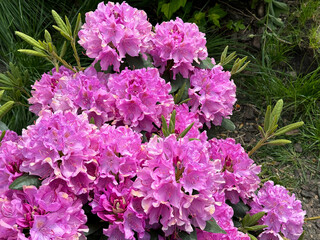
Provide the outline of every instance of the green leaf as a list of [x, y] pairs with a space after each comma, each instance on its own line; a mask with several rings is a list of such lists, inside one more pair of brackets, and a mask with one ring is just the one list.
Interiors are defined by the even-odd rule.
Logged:
[[305, 122], [302, 121], [298, 122], [291, 124], [288, 125], [279, 129], [275, 132], [274, 136], [278, 136], [284, 134], [288, 132], [296, 129], [304, 125], [304, 123]]
[[304, 238], [305, 231], [303, 231], [303, 232], [298, 239], [299, 240], [303, 240]]
[[80, 29], [82, 24], [81, 19], [81, 14], [79, 13], [77, 17], [77, 19], [73, 34], [74, 39], [76, 38]]
[[18, 190], [22, 190], [23, 188], [23, 186], [34, 186], [39, 187], [41, 185], [41, 181], [39, 180], [39, 176], [32, 175], [28, 175], [26, 174], [21, 176], [16, 179], [10, 184], [9, 189]]
[[225, 128], [227, 130], [234, 131], [236, 127], [235, 126], [233, 122], [229, 119], [223, 118], [221, 124], [221, 126]]
[[163, 115], [161, 116], [162, 122], [162, 131], [164, 136], [166, 137], [170, 135], [166, 121], [165, 117]]
[[249, 207], [240, 200], [237, 204], [233, 204], [230, 202], [229, 201], [227, 202], [229, 206], [231, 206], [234, 212], [234, 216], [240, 218], [244, 218], [246, 214], [249, 210]]
[[177, 73], [176, 78], [177, 79], [170, 81], [171, 89], [170, 93], [174, 93], [175, 92], [179, 89], [181, 89], [182, 85], [188, 80], [184, 78], [179, 74], [178, 75]]
[[269, 14], [269, 17], [273, 23], [279, 27], [283, 27], [284, 25], [284, 23], [281, 18], [275, 17], [274, 16]]
[[18, 53], [19, 52], [30, 55], [41, 57], [48, 57], [48, 55], [44, 54], [44, 53], [28, 49], [18, 49]]
[[245, 228], [246, 230], [251, 231], [258, 231], [268, 227], [268, 225], [254, 225], [256, 226], [246, 227]]
[[45, 50], [44, 49], [42, 45], [40, 45], [40, 43], [33, 38], [21, 32], [17, 31], [15, 31], [15, 34], [31, 45], [40, 49], [41, 49]]
[[269, 129], [271, 122], [271, 105], [268, 105], [267, 108], [266, 115], [265, 113], [264, 126], [264, 130], [266, 133]]
[[163, 12], [167, 19], [170, 19], [175, 12], [181, 8], [179, 7], [184, 7], [187, 1], [188, 0], [172, 0], [168, 3], [163, 3], [163, 5], [161, 7], [161, 12]]
[[2, 131], [6, 131], [10, 129], [8, 127], [4, 122], [0, 121], [0, 130]]
[[187, 92], [186, 85], [187, 82], [185, 81], [181, 88], [180, 88], [178, 92], [174, 97], [174, 103], [177, 104], [180, 102], [185, 92], [186, 90]]
[[249, 233], [247, 233], [251, 240], [258, 240], [256, 237]]
[[244, 227], [249, 227], [257, 224], [257, 223], [265, 214], [265, 212], [259, 212], [253, 215], [252, 216], [248, 214], [243, 218], [242, 223]]
[[66, 33], [68, 33], [68, 30], [66, 25], [62, 19], [59, 15], [55, 10], [52, 10], [52, 14], [55, 21], [60, 29]]
[[195, 230], [189, 234], [185, 232], [183, 232], [179, 233], [179, 237], [184, 240], [197, 240], [197, 234]]
[[132, 70], [145, 68], [152, 67], [153, 67], [151, 60], [149, 54], [148, 56], [147, 54], [148, 58], [147, 60], [142, 57], [142, 55], [141, 55], [134, 57], [131, 56], [127, 54], [126, 57], [126, 61], [128, 64], [128, 65]]
[[205, 231], [213, 233], [221, 233], [226, 234], [225, 230], [222, 229], [216, 222], [214, 218], [212, 218], [212, 219], [206, 222], [206, 226], [204, 230]]
[[258, 127], [259, 131], [263, 138], [264, 136], [265, 138], [265, 133], [263, 129], [259, 124]]
[[276, 139], [278, 140], [273, 140], [266, 143], [267, 144], [269, 145], [280, 146], [288, 144], [292, 143], [291, 142], [290, 140], [282, 139]]
[[172, 110], [174, 111], [172, 112], [169, 124], [169, 133], [173, 133], [175, 132], [175, 128], [176, 114], [176, 110]]
[[283, 107], [283, 100], [281, 99], [279, 100], [278, 100], [276, 104], [271, 113], [271, 117], [270, 118], [272, 122], [276, 117], [277, 119], [277, 120], [271, 123], [273, 124], [269, 127], [271, 128], [276, 125], [278, 121], [280, 118]]
[[65, 20], [67, 28], [68, 35], [71, 36], [72, 36], [72, 29], [69, 19], [68, 20], [67, 16], [65, 16]]
[[220, 27], [220, 23], [219, 20], [227, 15], [227, 12], [222, 9], [219, 4], [215, 4], [215, 6], [213, 8], [209, 9], [208, 17], [210, 21], [212, 21], [216, 26]]
[[2, 141], [6, 133], [7, 132], [2, 130], [0, 138], [0, 143]]
[[0, 99], [1, 101], [4, 91], [5, 90], [1, 90], [0, 93]]
[[67, 48], [67, 43], [65, 40], [61, 48], [59, 56], [62, 58], [63, 58], [66, 52]]
[[271, 2], [275, 5], [274, 6], [282, 10], [287, 11], [289, 10], [289, 8], [287, 4], [283, 2], [279, 2], [279, 1], [274, 0]]
[[3, 105], [0, 107], [0, 119], [12, 108], [15, 102], [13, 101], [9, 101], [7, 102]]
[[179, 138], [183, 138], [190, 130], [193, 126], [194, 124], [194, 122], [190, 124], [178, 137]]

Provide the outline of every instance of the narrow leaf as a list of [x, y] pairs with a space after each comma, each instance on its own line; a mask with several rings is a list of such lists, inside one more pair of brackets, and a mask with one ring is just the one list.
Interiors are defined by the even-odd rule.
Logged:
[[265, 133], [263, 129], [259, 124], [258, 127], [259, 131], [263, 138], [264, 136], [265, 138]]
[[169, 124], [169, 133], [171, 134], [175, 132], [175, 128], [176, 114], [176, 110], [172, 110], [174, 111], [172, 112]]
[[216, 222], [214, 218], [212, 218], [212, 219], [206, 222], [206, 226], [204, 230], [205, 231], [213, 233], [221, 233], [226, 234], [226, 233]]
[[4, 91], [5, 90], [1, 90], [0, 93], [0, 99], [1, 101]]
[[10, 184], [9, 189], [20, 190], [24, 189], [23, 188], [23, 186], [34, 186], [39, 187], [41, 185], [41, 181], [39, 180], [39, 176], [29, 175], [22, 175], [16, 179]]
[[278, 140], [273, 140], [266, 143], [266, 144], [270, 145], [281, 146], [281, 145], [290, 144], [291, 142], [290, 140], [282, 139], [276, 139]]
[[0, 139], [0, 143], [2, 141], [6, 133], [6, 131], [2, 131], [1, 134]]
[[15, 34], [31, 45], [41, 49], [45, 49], [38, 43], [40, 42], [37, 41], [33, 38], [21, 32], [17, 31], [15, 31]]
[[0, 107], [0, 118], [1, 118], [13, 107], [14, 103], [14, 101], [9, 101], [7, 102], [3, 105]]
[[161, 116], [162, 122], [162, 131], [164, 136], [166, 137], [170, 135], [166, 121], [166, 120], [163, 115]]
[[30, 55], [41, 57], [48, 57], [48, 55], [44, 54], [44, 53], [28, 49], [18, 49], [18, 53], [19, 52]]
[[61, 48], [59, 56], [62, 58], [63, 58], [66, 52], [67, 48], [67, 43], [65, 40]]
[[72, 36], [72, 28], [69, 20], [66, 15], [65, 18], [68, 34], [70, 36]]
[[274, 6], [282, 10], [287, 11], [289, 8], [287, 4], [283, 2], [279, 2], [279, 1], [274, 0], [271, 2], [275, 5]]
[[265, 115], [264, 124], [264, 130], [266, 133], [269, 129], [271, 120], [271, 105], [268, 105], [267, 110]]
[[229, 46], [226, 46], [221, 55], [220, 62], [220, 64], [224, 63], [224, 61], [227, 55], [228, 47]]
[[298, 122], [295, 123], [291, 124], [290, 124], [277, 130], [274, 135], [277, 136], [281, 135], [293, 130], [298, 128], [304, 125], [304, 122], [302, 121]]
[[[279, 121], [280, 117], [283, 107], [283, 100], [281, 99], [279, 100], [278, 100], [276, 104], [271, 113], [271, 120], [273, 120], [276, 116]], [[277, 122], [276, 120], [275, 125]]]
[[60, 29], [61, 28], [64, 32], [68, 33], [68, 30], [66, 25], [62, 19], [59, 15], [55, 10], [52, 10], [52, 14], [54, 19]]
[[250, 238], [250, 240], [258, 240], [256, 237], [251, 234], [247, 233]]
[[194, 122], [190, 124], [178, 137], [179, 138], [183, 138], [190, 130], [193, 126], [194, 124]]
[[46, 29], [45, 32], [44, 36], [47, 43], [52, 42], [52, 39], [50, 34]]
[[235, 126], [233, 122], [229, 119], [223, 118], [222, 123], [221, 121], [221, 126], [225, 128], [227, 130], [234, 131], [236, 127]]
[[179, 90], [177, 94], [175, 94], [174, 99], [175, 104], [178, 104], [182, 98], [183, 95], [186, 89], [186, 81], [185, 81], [181, 88]]
[[263, 229], [269, 226], [267, 225], [254, 225], [256, 226], [246, 227], [245, 228], [246, 230], [251, 231], [258, 231]]
[[265, 214], [265, 212], [258, 212], [258, 213], [251, 216], [248, 214], [243, 218], [242, 223], [244, 227], [249, 227], [257, 224], [257, 223]]
[[81, 14], [79, 13], [77, 17], [77, 19], [73, 34], [74, 39], [76, 38], [80, 29], [82, 24], [81, 19]]

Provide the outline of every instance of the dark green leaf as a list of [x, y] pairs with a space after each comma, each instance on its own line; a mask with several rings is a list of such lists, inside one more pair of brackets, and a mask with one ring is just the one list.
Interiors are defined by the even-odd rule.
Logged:
[[0, 129], [1, 131], [5, 131], [9, 130], [8, 126], [4, 123], [1, 121], [0, 122]]
[[200, 64], [194, 61], [193, 64], [196, 67], [203, 69], [211, 69], [215, 66], [214, 65], [211, 60], [211, 58], [207, 57], [206, 59], [202, 60], [200, 60]]
[[265, 212], [259, 212], [251, 216], [248, 214], [243, 218], [242, 223], [244, 227], [249, 226], [249, 227], [257, 224], [257, 223], [265, 214]]
[[179, 10], [180, 7], [184, 7], [187, 1], [188, 0], [171, 0], [170, 3], [163, 3], [162, 7], [161, 8], [161, 13], [162, 11], [167, 18], [168, 19], [170, 19], [174, 13], [178, 10]]
[[20, 190], [24, 189], [23, 188], [23, 186], [34, 186], [39, 187], [41, 185], [41, 181], [39, 180], [39, 176], [29, 175], [26, 174], [21, 176], [16, 179], [10, 184], [9, 189]]
[[214, 218], [212, 218], [212, 219], [206, 222], [206, 226], [204, 230], [205, 231], [213, 233], [221, 233], [226, 234], [226, 233], [216, 222]]
[[127, 54], [126, 57], [126, 61], [128, 64], [128, 65], [132, 70], [146, 68], [151, 67], [149, 68], [155, 67], [152, 64], [151, 59], [149, 55], [147, 55], [147, 60], [141, 55], [134, 57], [131, 56]]
[[223, 127], [227, 130], [234, 131], [236, 127], [235, 126], [233, 122], [229, 119], [223, 118], [221, 125]]
[[287, 4], [283, 2], [279, 2], [279, 1], [274, 0], [271, 2], [275, 5], [274, 6], [282, 10], [287, 11], [289, 8]]
[[231, 202], [227, 201], [228, 205], [229, 205], [233, 208], [234, 212], [234, 216], [240, 218], [244, 218], [246, 214], [249, 210], [249, 207], [240, 200], [237, 204], [232, 204]]
[[190, 130], [193, 126], [194, 124], [194, 122], [188, 126], [178, 137], [179, 138], [183, 138]]
[[0, 138], [0, 143], [2, 141], [6, 133], [6, 131], [4, 130], [2, 130]]
[[189, 234], [185, 232], [181, 232], [179, 235], [180, 238], [184, 240], [197, 240], [197, 235], [196, 231], [194, 231]]
[[185, 84], [187, 83], [186, 80], [179, 90], [177, 94], [175, 94], [174, 99], [175, 104], [178, 104], [181, 100], [186, 90], [187, 92], [188, 90], [186, 88], [187, 85]]
[[268, 104], [267, 109], [265, 116], [264, 123], [264, 129], [266, 133], [268, 130], [269, 130], [271, 122], [271, 105], [269, 105]]
[[166, 121], [165, 117], [163, 115], [161, 116], [162, 122], [162, 131], [164, 136], [166, 137], [170, 135], [168, 127]]
[[251, 234], [247, 233], [251, 240], [258, 240], [256, 237]]
[[179, 73], [178, 75], [177, 73], [176, 78], [177, 79], [173, 80], [170, 81], [171, 89], [170, 93], [174, 93], [175, 92], [179, 89], [181, 89], [181, 88], [187, 80], [188, 79], [183, 78]]
[[304, 238], [304, 236], [305, 232], [303, 230], [303, 232], [298, 239], [299, 240], [303, 240]]
[[175, 128], [176, 114], [176, 110], [172, 110], [174, 111], [172, 112], [169, 124], [169, 133], [173, 133], [175, 132]]
[[254, 225], [256, 226], [246, 227], [245, 228], [246, 230], [251, 231], [258, 231], [268, 227], [268, 225]]

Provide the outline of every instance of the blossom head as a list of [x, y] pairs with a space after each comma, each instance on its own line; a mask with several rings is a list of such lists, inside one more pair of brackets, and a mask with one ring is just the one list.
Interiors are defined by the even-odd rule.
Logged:
[[194, 68], [192, 65], [193, 61], [199, 62], [199, 59], [202, 60], [206, 58], [208, 54], [207, 52], [205, 34], [200, 32], [196, 24], [190, 23], [184, 23], [181, 19], [177, 17], [176, 20], [172, 20], [168, 22], [164, 22], [155, 26], [155, 33], [151, 39], [152, 44], [152, 48], [150, 52], [153, 58], [155, 66], [160, 67], [160, 73], [163, 73], [167, 68], [173, 71], [174, 77], [177, 73], [181, 73], [183, 77], [188, 78], [190, 73]]
[[222, 119], [232, 115], [233, 106], [236, 101], [236, 87], [233, 81], [230, 80], [231, 74], [227, 71], [223, 71], [222, 66], [217, 65], [211, 69], [195, 69], [193, 74], [190, 78], [190, 82], [189, 97], [192, 99], [187, 103], [191, 107], [191, 111], [197, 113], [202, 123], [206, 123], [206, 124], [210, 129], [211, 122], [215, 125], [221, 125]]
[[258, 175], [260, 172], [260, 166], [256, 166], [253, 161], [249, 158], [247, 154], [240, 144], [236, 144], [234, 139], [229, 138], [225, 140], [223, 139], [212, 139], [209, 141], [211, 146], [209, 150], [210, 154], [210, 158], [214, 161], [219, 162], [220, 166], [220, 170], [225, 180], [225, 184], [223, 187], [226, 195], [226, 199], [230, 200], [234, 204], [238, 202], [240, 196], [245, 203], [249, 198], [253, 196], [255, 190], [257, 189], [260, 182]]
[[252, 203], [250, 203], [251, 209], [250, 213], [254, 214], [261, 211], [266, 212], [266, 215], [262, 217], [259, 223], [264, 225], [268, 225], [265, 231], [259, 235], [259, 239], [275, 239], [280, 240], [279, 234], [280, 232], [287, 238], [293, 240], [297, 240], [303, 232], [304, 215], [305, 217], [306, 212], [302, 210], [301, 202], [295, 198], [293, 193], [290, 197], [288, 190], [283, 187], [284, 186], [276, 185], [271, 181], [267, 181], [264, 185], [259, 191], [256, 197], [254, 197]]
[[149, 46], [148, 41], [152, 26], [147, 20], [147, 16], [145, 12], [132, 7], [124, 2], [120, 4], [118, 3], [109, 2], [105, 4], [101, 2], [95, 11], [86, 13], [86, 21], [79, 33], [79, 44], [86, 49], [87, 57], [94, 58], [96, 62], [100, 60], [101, 69], [106, 71], [111, 64], [115, 71], [119, 71], [120, 63], [127, 53], [129, 56], [137, 56], [141, 53], [145, 52]]

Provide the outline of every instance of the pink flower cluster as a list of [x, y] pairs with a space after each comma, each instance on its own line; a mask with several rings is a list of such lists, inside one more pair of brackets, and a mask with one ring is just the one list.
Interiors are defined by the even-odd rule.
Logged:
[[220, 125], [222, 121], [222, 118], [227, 118], [232, 114], [233, 106], [236, 101], [236, 87], [233, 81], [230, 80], [231, 74], [227, 71], [223, 71], [223, 67], [219, 65], [215, 65], [212, 69], [195, 69], [193, 74], [190, 78], [190, 82], [189, 97], [192, 99], [187, 103], [191, 107], [191, 111], [199, 114], [200, 119], [202, 123], [206, 123], [206, 124], [210, 129], [211, 122], [215, 125]]
[[306, 212], [301, 209], [301, 202], [295, 198], [294, 193], [290, 196], [288, 191], [284, 187], [279, 185], [274, 185], [273, 181], [267, 181], [264, 185], [259, 191], [257, 195], [253, 199], [252, 203], [250, 203], [251, 209], [250, 213], [254, 214], [261, 211], [266, 212], [266, 215], [260, 220], [260, 224], [268, 225], [265, 231], [262, 232], [259, 236], [259, 240], [281, 240], [283, 239], [280, 234], [280, 232], [287, 238], [291, 240], [298, 240], [303, 231], [302, 226], [304, 222], [304, 217]]
[[[153, 34], [145, 13], [129, 6], [125, 3], [99, 3], [97, 11], [87, 13], [86, 22], [79, 33], [80, 43], [86, 50], [86, 54], [100, 63], [104, 71], [111, 65], [118, 73], [97, 72], [92, 66], [75, 73], [63, 67], [45, 74], [33, 86], [30, 110], [39, 116], [35, 123], [22, 131], [22, 136], [7, 130], [0, 144], [0, 239], [77, 239], [84, 240], [90, 232], [92, 214], [99, 221], [92, 224], [100, 228], [97, 232], [106, 236], [110, 239], [147, 240], [154, 238], [180, 240], [184, 234], [196, 234], [198, 239], [217, 240], [250, 240], [248, 234], [240, 232], [233, 222], [235, 214], [228, 201], [237, 204], [240, 200], [250, 205], [252, 214], [262, 211], [267, 213], [260, 222], [269, 226], [260, 234], [259, 239], [280, 239], [280, 231], [285, 237], [295, 240], [301, 235], [304, 212], [299, 201], [284, 188], [269, 182], [255, 195], [260, 183], [259, 177], [260, 169], [234, 139], [208, 139], [206, 131], [201, 130], [204, 123], [209, 127], [213, 124], [218, 125], [232, 113], [232, 107], [235, 102], [235, 86], [228, 73], [219, 64], [210, 69], [200, 69], [192, 65], [207, 57], [206, 40], [195, 24], [185, 23], [180, 18], [156, 26]], [[192, 98], [188, 103], [174, 103], [178, 99], [170, 94], [172, 84], [177, 73], [186, 78], [190, 77], [190, 88], [182, 96]], [[136, 69], [124, 68], [125, 55], [136, 56], [144, 53], [152, 55], [155, 66]], [[217, 222], [223, 233], [214, 232], [206, 227]], [[37, 180], [38, 184], [24, 180], [24, 186], [16, 187], [22, 179]], [[172, 73], [165, 81], [161, 76], [166, 70]], [[173, 110], [176, 114], [175, 118], [171, 118]]]
[[124, 2], [122, 4], [109, 2], [105, 5], [102, 1], [95, 11], [86, 13], [86, 21], [79, 33], [79, 44], [86, 49], [87, 56], [95, 59], [95, 62], [100, 61], [101, 69], [106, 71], [111, 64], [115, 71], [119, 71], [120, 64], [125, 55], [136, 56], [147, 51], [149, 47], [148, 39], [151, 32], [152, 25], [147, 20], [147, 16], [145, 12], [132, 7]]
[[151, 38], [152, 46], [150, 52], [153, 58], [155, 66], [160, 67], [160, 73], [163, 73], [167, 69], [173, 71], [174, 77], [177, 73], [181, 73], [184, 78], [188, 78], [191, 72], [194, 70], [193, 61], [199, 63], [199, 60], [204, 60], [208, 56], [206, 44], [205, 34], [200, 32], [197, 25], [192, 23], [184, 23], [178, 16], [175, 21], [164, 22], [155, 26], [155, 35]]

